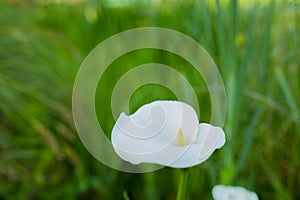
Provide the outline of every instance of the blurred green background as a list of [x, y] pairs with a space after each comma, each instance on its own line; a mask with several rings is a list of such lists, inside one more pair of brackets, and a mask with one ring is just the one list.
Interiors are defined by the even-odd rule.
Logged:
[[[212, 187], [217, 184], [240, 185], [256, 192], [261, 199], [300, 199], [300, 27], [300, 2], [284, 0], [271, 1], [205, 0], [194, 1], [158, 0], [154, 1], [64, 0], [2, 0], [0, 4], [0, 199], [175, 199], [179, 183], [178, 170], [165, 168], [155, 172], [143, 174], [132, 174], [119, 172], [103, 165], [89, 154], [79, 139], [73, 124], [71, 105], [72, 87], [78, 69], [85, 56], [100, 42], [113, 35], [126, 30], [139, 27], [156, 26], [173, 29], [186, 34], [198, 41], [205, 48], [215, 61], [222, 75], [227, 90], [227, 115], [225, 127], [227, 142], [223, 148], [215, 153], [204, 163], [190, 169], [186, 199], [212, 199], [211, 192]], [[201, 121], [210, 121], [210, 101], [208, 92], [201, 78], [192, 70], [187, 70], [186, 63], [175, 55], [157, 50], [147, 49], [129, 53], [115, 61], [100, 81], [97, 94], [100, 103], [96, 104], [99, 120], [102, 126], [109, 136], [114, 123], [110, 108], [110, 102], [113, 86], [121, 75], [136, 65], [151, 62], [163, 63], [173, 67], [184, 74], [191, 82], [200, 101]], [[155, 85], [146, 85], [135, 92], [131, 99], [130, 105], [131, 113], [140, 106], [156, 99], [175, 99], [174, 94], [163, 87]]]

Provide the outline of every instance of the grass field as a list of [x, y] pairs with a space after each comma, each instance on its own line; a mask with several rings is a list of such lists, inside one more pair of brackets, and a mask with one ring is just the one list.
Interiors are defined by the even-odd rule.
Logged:
[[[76, 74], [82, 61], [95, 46], [114, 34], [137, 27], [157, 26], [177, 30], [195, 39], [207, 50], [219, 68], [225, 84], [227, 99], [227, 115], [224, 129], [226, 134], [227, 142], [223, 148], [212, 155], [208, 161], [190, 169], [186, 192], [186, 199], [212, 199], [211, 190], [215, 184], [237, 185], [245, 187], [257, 193], [260, 199], [300, 199], [300, 10], [299, 0], [289, 1], [240, 1], [236, 0], [220, 1], [176, 1], [166, 0], [159, 3], [134, 3], [124, 7], [101, 1], [38, 1], [5, 0], [0, 3], [0, 199], [157, 199], [175, 199], [178, 190], [179, 170], [165, 168], [151, 173], [137, 174], [118, 172], [98, 162], [85, 148], [77, 135], [72, 117], [72, 89]], [[170, 53], [151, 49], [145, 49], [128, 53], [115, 61], [105, 73], [99, 84], [96, 97], [96, 106], [98, 117], [102, 127], [109, 136], [115, 122], [110, 107], [111, 94], [114, 85], [123, 74], [136, 65], [152, 62], [164, 63], [181, 72], [191, 83], [199, 99], [201, 114], [201, 121], [209, 121], [211, 115], [209, 94], [202, 79], [193, 71], [186, 67], [186, 62]], [[158, 99], [175, 99], [174, 93], [159, 85], [146, 85], [135, 92], [130, 101], [130, 111], [132, 112], [145, 103]]]

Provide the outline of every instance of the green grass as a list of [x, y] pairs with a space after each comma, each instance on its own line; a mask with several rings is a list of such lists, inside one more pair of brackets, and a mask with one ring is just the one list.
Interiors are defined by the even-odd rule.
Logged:
[[[73, 124], [71, 106], [72, 87], [76, 73], [85, 56], [100, 42], [113, 35], [132, 28], [151, 26], [157, 26], [173, 29], [189, 35], [205, 47], [218, 66], [225, 84], [227, 95], [227, 116], [225, 126], [227, 142], [222, 149], [214, 153], [208, 161], [190, 169], [186, 190], [188, 199], [212, 199], [211, 190], [214, 185], [220, 183], [243, 186], [256, 192], [261, 199], [299, 199], [300, 171], [299, 143], [300, 144], [300, 4], [296, 1], [271, 1], [244, 5], [243, 1], [190, 1], [186, 3], [164, 1], [158, 5], [137, 4], [130, 7], [107, 8], [99, 1], [76, 4], [51, 4], [5, 0], [0, 3], [0, 172], [0, 199], [175, 199], [179, 181], [179, 171], [168, 168], [146, 174], [131, 174], [115, 171], [101, 164], [89, 154], [79, 139]], [[99, 121], [109, 137], [114, 122], [110, 107], [111, 94], [115, 83], [127, 71], [137, 65], [150, 62], [159, 62], [170, 66], [184, 74], [191, 83], [200, 101], [201, 121], [209, 121], [211, 115], [209, 94], [203, 80], [188, 65], [185, 61], [173, 54], [157, 50], [147, 49], [129, 53], [116, 60], [105, 73], [99, 84], [96, 97], [96, 105]], [[138, 89], [130, 100], [130, 112], [134, 112], [139, 106], [156, 99], [175, 99], [174, 94], [165, 88], [157, 85], [148, 85]]]

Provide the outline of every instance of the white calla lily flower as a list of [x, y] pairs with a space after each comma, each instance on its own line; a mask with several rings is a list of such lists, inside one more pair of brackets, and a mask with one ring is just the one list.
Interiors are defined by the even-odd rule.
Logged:
[[242, 187], [238, 186], [231, 186], [218, 185], [214, 186], [212, 193], [214, 200], [257, 200], [259, 199], [256, 193], [255, 192], [249, 191]]
[[133, 164], [148, 163], [152, 163], [177, 168], [184, 168], [193, 166], [201, 163], [207, 159], [215, 150], [222, 147], [225, 142], [225, 136], [222, 129], [205, 123], [199, 124], [198, 116], [192, 107], [182, 102], [176, 101], [167, 101], [159, 100], [145, 105], [141, 107], [133, 114], [128, 117], [124, 112], [120, 115], [113, 128], [111, 138], [113, 147], [116, 152], [123, 160], [128, 161]]

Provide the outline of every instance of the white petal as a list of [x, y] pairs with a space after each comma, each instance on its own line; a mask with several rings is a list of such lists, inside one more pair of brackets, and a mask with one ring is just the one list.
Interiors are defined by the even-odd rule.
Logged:
[[143, 116], [139, 117], [136, 117], [139, 115], [132, 116], [128, 116], [124, 113], [121, 114], [116, 124], [121, 131], [132, 137], [134, 137], [140, 139], [145, 139], [150, 138], [156, 135], [165, 127], [166, 121], [166, 114], [164, 108], [160, 106], [154, 106], [146, 110], [145, 108], [145, 112], [140, 111], [137, 114], [141, 115], [142, 112]]
[[176, 101], [156, 101], [154, 102], [143, 106], [130, 116], [126, 116], [125, 114], [121, 114], [114, 127], [112, 133], [112, 142], [114, 147], [130, 153], [141, 154], [150, 153], [158, 151], [172, 143], [173, 144], [177, 144], [177, 132], [180, 127], [184, 133], [184, 142], [189, 143], [195, 141], [197, 135], [198, 125], [198, 118], [193, 108], [190, 106], [184, 103]]
[[[112, 140], [115, 149], [119, 156], [125, 160], [130, 162], [134, 164], [145, 163], [153, 163], [172, 167], [177, 168], [184, 168], [193, 166], [201, 163], [205, 161], [213, 152], [216, 148], [220, 148], [225, 141], [225, 137], [223, 132], [220, 128], [214, 127], [208, 124], [199, 124], [198, 135], [204, 135], [198, 139], [198, 144], [193, 144], [182, 147], [168, 143], [169, 144], [164, 143], [164, 140], [161, 140], [156, 136], [146, 140], [139, 140], [139, 139], [130, 137], [122, 132], [117, 126], [114, 127]], [[205, 156], [199, 157], [199, 154], [205, 150]], [[149, 151], [151, 148], [153, 151]], [[121, 146], [123, 148], [118, 148]]]
[[225, 135], [222, 129], [218, 127], [213, 126], [209, 124], [204, 123], [200, 123], [202, 124], [199, 124], [198, 133], [198, 138], [196, 142], [197, 145], [198, 143], [201, 147], [201, 148], [198, 155], [199, 159], [204, 159], [208, 157], [212, 154], [215, 149], [218, 149], [222, 147], [225, 143]]
[[178, 158], [175, 162], [168, 164], [169, 167], [178, 168], [185, 168], [194, 166], [199, 164], [205, 161], [208, 157], [200, 159], [198, 157], [199, 151], [201, 147], [200, 145], [196, 144], [191, 144]]
[[228, 193], [228, 190], [226, 190], [226, 187], [222, 185], [217, 185], [213, 187], [212, 193], [214, 200], [223, 200], [227, 199], [228, 195], [229, 197]]
[[221, 148], [225, 143], [225, 135], [222, 129], [218, 127], [215, 127], [209, 124], [201, 123], [198, 127], [198, 138], [196, 142], [196, 144], [192, 144], [180, 158], [173, 163], [169, 165], [170, 167], [179, 168], [189, 167], [200, 164], [201, 163], [208, 159], [215, 150]]
[[145, 154], [137, 154], [129, 153], [125, 151], [115, 148], [115, 149], [120, 157], [127, 161], [131, 162], [133, 164], [148, 163], [152, 163], [167, 166], [171, 166], [172, 168], [172, 163], [178, 159], [179, 157], [183, 155], [188, 148], [188, 146], [183, 147], [177, 146], [170, 144], [164, 148], [159, 151], [151, 153]]
[[214, 200], [227, 200], [231, 199], [242, 200], [258, 200], [258, 197], [256, 193], [249, 191], [242, 187], [236, 186], [237, 187], [231, 186], [215, 185], [217, 186], [214, 186], [212, 193]]

